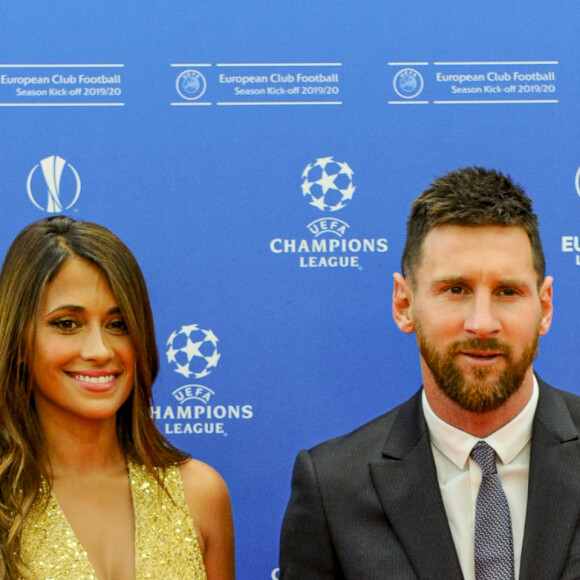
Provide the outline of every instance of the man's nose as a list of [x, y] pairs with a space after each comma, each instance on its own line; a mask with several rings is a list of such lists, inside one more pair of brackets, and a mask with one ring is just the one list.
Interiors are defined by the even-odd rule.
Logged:
[[465, 321], [465, 328], [467, 332], [478, 338], [487, 338], [497, 335], [501, 329], [501, 324], [496, 312], [496, 309], [493, 303], [493, 298], [489, 293], [483, 292], [475, 294], [469, 308]]

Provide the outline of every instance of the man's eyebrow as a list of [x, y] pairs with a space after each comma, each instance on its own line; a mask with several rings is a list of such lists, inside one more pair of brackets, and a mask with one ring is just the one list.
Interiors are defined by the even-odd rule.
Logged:
[[[431, 283], [431, 287], [446, 285], [461, 285], [470, 283], [470, 278], [463, 276], [443, 275], [435, 279]], [[521, 287], [530, 287], [529, 281], [516, 277], [498, 278], [496, 285], [514, 288]]]
[[469, 278], [464, 276], [444, 275], [439, 277], [432, 281], [432, 285], [453, 284], [464, 284], [468, 282]]
[[501, 280], [500, 281], [500, 285], [509, 286], [529, 286], [529, 282], [519, 278], [506, 278]]

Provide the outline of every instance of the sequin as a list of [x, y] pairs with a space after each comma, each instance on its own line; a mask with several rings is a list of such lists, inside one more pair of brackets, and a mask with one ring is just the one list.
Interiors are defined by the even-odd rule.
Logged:
[[[185, 500], [182, 482], [178, 467], [170, 467], [161, 473], [170, 498], [145, 467], [130, 463], [128, 467], [135, 520], [136, 580], [153, 579], [207, 580], [203, 561], [194, 525]], [[54, 495], [49, 492], [47, 484], [43, 482], [40, 495], [24, 528], [22, 538], [22, 555], [31, 572], [27, 580], [98, 580], [86, 553], [67, 520]], [[47, 507], [43, 510], [45, 498], [50, 493]]]

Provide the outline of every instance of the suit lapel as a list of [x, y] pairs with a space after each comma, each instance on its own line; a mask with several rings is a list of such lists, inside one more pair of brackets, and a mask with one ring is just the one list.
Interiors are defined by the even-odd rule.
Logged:
[[528, 499], [520, 579], [537, 578], [559, 578], [568, 556], [569, 545], [576, 528], [580, 507], [580, 446], [579, 435], [563, 398], [558, 392], [539, 380], [540, 396], [533, 427], [530, 464]]
[[462, 575], [439, 489], [429, 438], [421, 407], [421, 397], [419, 393], [407, 403], [401, 406], [399, 413], [394, 422], [383, 451], [383, 459], [370, 464], [372, 479], [386, 515], [419, 578], [448, 580], [461, 579]]

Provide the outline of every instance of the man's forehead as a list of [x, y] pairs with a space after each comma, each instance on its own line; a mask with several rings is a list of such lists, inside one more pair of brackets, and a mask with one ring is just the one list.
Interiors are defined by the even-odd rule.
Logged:
[[517, 240], [532, 252], [532, 246], [528, 235], [524, 227], [520, 226], [484, 225], [479, 226], [448, 224], [443, 224], [434, 227], [429, 230], [425, 236], [422, 243], [422, 250], [426, 250], [435, 245], [452, 245], [457, 244], [461, 246], [467, 244], [476, 245], [483, 241], [488, 241], [496, 238], [504, 240]]
[[442, 225], [431, 229], [425, 237], [422, 245], [420, 259], [417, 266], [418, 270], [423, 269], [442, 268], [451, 274], [459, 276], [464, 275], [461, 271], [453, 273], [454, 268], [497, 268], [505, 271], [508, 278], [510, 270], [522, 272], [534, 269], [532, 245], [525, 229], [519, 226], [474, 226]]

